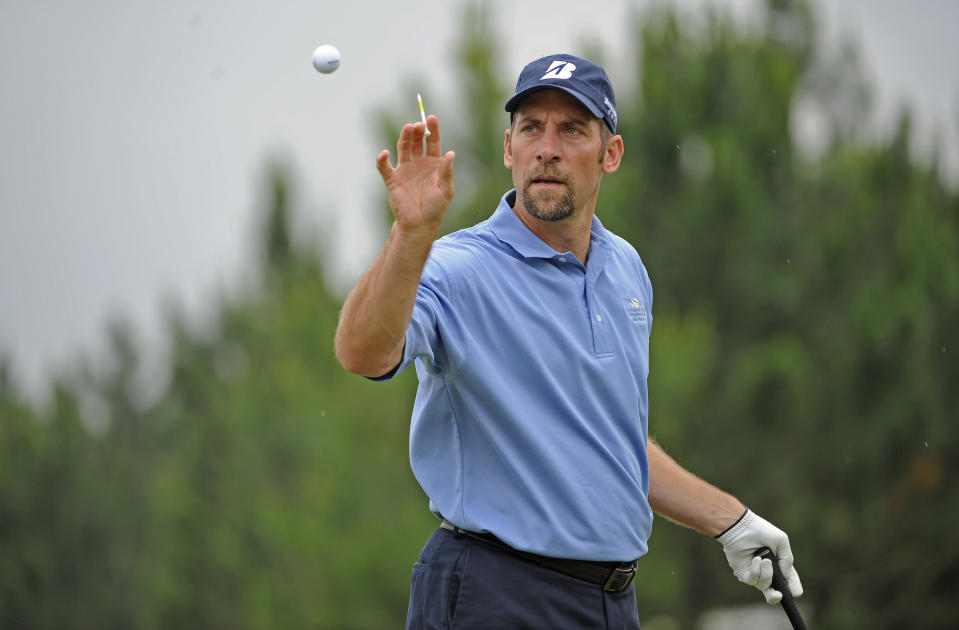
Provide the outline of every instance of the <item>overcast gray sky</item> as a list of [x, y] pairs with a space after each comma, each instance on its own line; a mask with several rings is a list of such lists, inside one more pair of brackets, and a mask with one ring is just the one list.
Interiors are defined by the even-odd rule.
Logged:
[[[117, 313], [132, 322], [144, 342], [162, 356], [160, 298], [175, 297], [197, 319], [211, 297], [240, 285], [250, 258], [251, 235], [265, 164], [272, 155], [284, 158], [298, 173], [299, 204], [336, 244], [329, 263], [338, 277], [353, 278], [374, 257], [381, 229], [369, 218], [382, 197], [373, 159], [378, 151], [371, 112], [385, 104], [416, 118], [415, 94], [400, 93], [403, 79], [420, 75], [425, 105], [448, 103], [449, 63], [461, 2], [438, 0], [352, 2], [218, 0], [135, 3], [119, 0], [7, 2], [0, 4], [0, 351], [12, 356], [16, 375], [30, 390], [42, 393], [49, 374], [63, 369], [79, 353], [95, 354], [103, 345], [105, 321]], [[825, 0], [818, 2], [829, 46], [842, 34], [859, 43], [866, 76], [877, 92], [875, 127], [881, 130], [902, 103], [919, 113], [920, 139], [930, 145], [935, 128], [951, 174], [959, 173], [959, 3], [948, 0]], [[526, 60], [561, 50], [578, 51], [581, 41], [605, 41], [606, 50], [627, 52], [628, 16], [653, 2], [609, 0], [586, 9], [581, 1], [554, 0], [547, 11], [540, 2], [494, 1], [510, 83]], [[311, 51], [322, 42], [338, 46], [344, 59], [337, 73], [322, 77], [310, 67]], [[757, 13], [761, 0], [714, 0], [746, 19]], [[709, 2], [678, 0], [674, 4], [693, 12]]]

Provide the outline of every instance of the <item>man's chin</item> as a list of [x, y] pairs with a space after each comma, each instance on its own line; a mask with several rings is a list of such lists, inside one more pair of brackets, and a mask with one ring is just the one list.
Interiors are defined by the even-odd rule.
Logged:
[[528, 195], [524, 197], [524, 206], [528, 214], [537, 219], [550, 222], [560, 221], [569, 217], [572, 213], [572, 205], [569, 203], [564, 203], [564, 198], [543, 200]]
[[519, 191], [525, 207], [530, 216], [545, 221], [559, 221], [570, 216], [573, 205], [572, 192], [567, 183], [560, 183], [546, 184], [534, 182], [524, 182], [523, 186]]

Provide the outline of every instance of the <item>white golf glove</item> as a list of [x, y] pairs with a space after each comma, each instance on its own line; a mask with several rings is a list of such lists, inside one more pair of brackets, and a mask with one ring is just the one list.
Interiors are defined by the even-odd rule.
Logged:
[[768, 604], [777, 604], [782, 598], [782, 593], [771, 587], [773, 572], [772, 561], [754, 556], [755, 551], [763, 547], [768, 547], [779, 560], [780, 569], [793, 596], [798, 598], [803, 592], [799, 577], [793, 566], [793, 557], [787, 535], [782, 531], [748, 509], [740, 520], [716, 538], [722, 545], [729, 564], [737, 579], [762, 591]]

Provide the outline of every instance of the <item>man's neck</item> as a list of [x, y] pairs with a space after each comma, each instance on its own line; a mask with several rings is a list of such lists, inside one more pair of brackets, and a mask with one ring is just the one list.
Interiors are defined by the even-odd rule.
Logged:
[[536, 218], [528, 213], [518, 198], [513, 208], [514, 213], [527, 228], [557, 252], [571, 252], [585, 265], [588, 257], [593, 214], [594, 209], [583, 209], [560, 221], [547, 221]]

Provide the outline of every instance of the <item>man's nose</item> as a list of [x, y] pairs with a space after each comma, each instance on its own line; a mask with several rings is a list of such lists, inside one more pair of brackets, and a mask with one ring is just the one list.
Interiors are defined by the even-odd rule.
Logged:
[[558, 138], [555, 131], [546, 131], [542, 136], [537, 151], [537, 160], [541, 162], [549, 162], [558, 161], [560, 157]]

